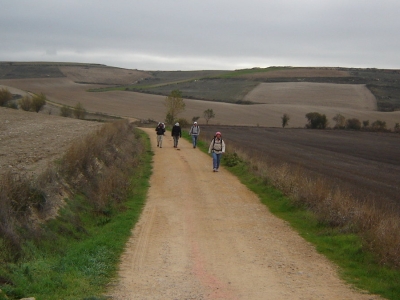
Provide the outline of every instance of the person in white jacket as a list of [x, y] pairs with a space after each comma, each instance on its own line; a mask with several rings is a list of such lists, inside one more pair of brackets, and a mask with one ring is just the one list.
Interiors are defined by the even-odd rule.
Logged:
[[220, 132], [216, 132], [215, 136], [214, 137], [211, 141], [209, 148], [208, 153], [211, 153], [213, 158], [213, 172], [218, 172], [219, 167], [222, 154], [225, 153], [225, 144], [222, 138], [222, 136]]
[[194, 122], [188, 134], [192, 136], [192, 140], [193, 148], [196, 148], [197, 144], [197, 140], [200, 133], [200, 128], [197, 123], [198, 122]]

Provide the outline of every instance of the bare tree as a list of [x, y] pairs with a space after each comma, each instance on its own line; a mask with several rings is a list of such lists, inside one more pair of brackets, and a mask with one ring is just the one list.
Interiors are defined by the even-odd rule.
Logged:
[[333, 116], [333, 120], [337, 123], [336, 124], [334, 127], [334, 128], [341, 129], [345, 128], [346, 120], [344, 116], [340, 114], [336, 114], [334, 118]]
[[78, 119], [84, 119], [86, 115], [86, 111], [83, 106], [79, 101], [76, 106], [74, 108], [73, 112], [74, 116]]
[[290, 119], [290, 116], [289, 115], [285, 113], [282, 117], [282, 128], [285, 128], [287, 126]]
[[182, 93], [178, 90], [173, 90], [168, 97], [166, 97], [164, 104], [167, 109], [166, 118], [166, 122], [170, 124], [174, 122], [177, 117], [177, 115], [185, 110], [185, 104], [182, 97]]
[[212, 109], [208, 109], [204, 111], [203, 114], [204, 117], [206, 121], [206, 123], [207, 125], [210, 119], [215, 117], [215, 114]]

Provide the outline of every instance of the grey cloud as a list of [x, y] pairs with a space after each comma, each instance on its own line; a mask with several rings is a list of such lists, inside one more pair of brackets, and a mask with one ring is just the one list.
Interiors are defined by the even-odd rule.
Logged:
[[0, 16], [0, 37], [2, 44], [0, 51], [0, 60], [29, 60], [54, 59], [84, 62], [89, 58], [100, 61], [89, 61], [128, 68], [181, 70], [188, 69], [234, 69], [238, 66], [246, 67], [276, 65], [299, 65], [316, 66], [320, 65], [400, 68], [400, 59], [396, 54], [400, 42], [397, 37], [400, 21], [396, 14], [400, 9], [400, 2], [391, 0], [380, 2], [366, 0], [342, 1], [289, 0], [273, 1], [197, 0], [189, 1], [177, 0], [163, 1], [159, 0], [137, 1], [118, 0], [114, 1], [61, 1], [57, 0], [17, 1], [3, 0]]

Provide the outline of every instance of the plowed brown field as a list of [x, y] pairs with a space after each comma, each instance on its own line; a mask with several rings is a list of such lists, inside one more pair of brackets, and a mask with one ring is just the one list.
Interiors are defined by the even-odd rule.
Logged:
[[67, 118], [17, 110], [0, 107], [0, 175], [10, 171], [14, 173], [30, 175], [38, 175], [51, 163], [62, 155], [70, 146], [73, 141], [90, 133], [98, 129], [103, 124], [95, 122], [91, 122]]
[[354, 131], [293, 129], [233, 127], [203, 126], [201, 131], [210, 138], [216, 130], [221, 131], [227, 143], [241, 148], [253, 157], [265, 158], [271, 163], [281, 164], [288, 163], [300, 167], [311, 175], [325, 178], [334, 186], [338, 184], [342, 187], [348, 188], [351, 192], [363, 197], [369, 197], [377, 199], [383, 203], [387, 201], [393, 201], [400, 204], [400, 135], [391, 133], [358, 132]]
[[292, 105], [319, 106], [343, 109], [349, 109], [369, 111], [376, 111], [377, 107], [375, 98], [371, 92], [367, 89], [365, 85], [355, 84], [330, 84], [328, 83], [289, 82], [285, 83], [261, 83], [246, 96], [245, 100], [259, 103], [272, 104]]
[[136, 83], [139, 80], [150, 77], [152, 76], [148, 73], [143, 71], [134, 70], [103, 67], [88, 67], [64, 66], [58, 67], [62, 73], [71, 80], [75, 82], [94, 83], [94, 84], [99, 83], [113, 85], [111, 84], [120, 85], [127, 85]]

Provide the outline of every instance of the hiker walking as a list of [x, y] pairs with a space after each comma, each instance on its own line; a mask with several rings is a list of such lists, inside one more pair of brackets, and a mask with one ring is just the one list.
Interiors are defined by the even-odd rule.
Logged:
[[163, 148], [162, 147], [162, 142], [165, 131], [165, 127], [164, 127], [163, 123], [158, 123], [158, 125], [155, 130], [157, 135], [157, 147]]
[[175, 124], [172, 129], [171, 134], [173, 138], [174, 144], [174, 148], [177, 148], [179, 138], [181, 137], [181, 128], [178, 122], [176, 123]]
[[192, 126], [189, 132], [189, 136], [190, 134], [192, 137], [193, 148], [196, 148], [197, 144], [197, 140], [200, 133], [200, 128], [197, 123], [196, 121], [195, 121]]
[[209, 148], [208, 153], [212, 153], [213, 163], [213, 172], [218, 172], [219, 167], [222, 154], [225, 153], [225, 144], [223, 140], [220, 132], [216, 132], [215, 136], [214, 137], [211, 141]]

